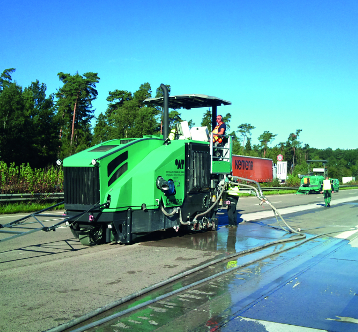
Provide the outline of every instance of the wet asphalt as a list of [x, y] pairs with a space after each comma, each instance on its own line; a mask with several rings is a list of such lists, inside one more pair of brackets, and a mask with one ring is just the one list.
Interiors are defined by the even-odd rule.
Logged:
[[[306, 239], [313, 239], [300, 245], [300, 241], [282, 243], [223, 262], [221, 268], [227, 269], [229, 273], [170, 297], [151, 304], [145, 308], [112, 320], [90, 331], [124, 331], [132, 328], [138, 331], [358, 331], [358, 290], [357, 285], [358, 257], [358, 197], [347, 194], [343, 197], [337, 197], [331, 208], [324, 208], [321, 202], [308, 202], [305, 208], [293, 208], [289, 202], [281, 208], [285, 221], [295, 229], [300, 228], [306, 235]], [[246, 251], [270, 242], [293, 236], [283, 230], [284, 225], [272, 217], [247, 221], [245, 214], [238, 214], [238, 220], [242, 222], [236, 227], [229, 227], [225, 211], [221, 211], [218, 232], [212, 232], [158, 239], [157, 243], [149, 242], [140, 244], [146, 246], [182, 247], [198, 250], [217, 251], [223, 258], [234, 252]], [[171, 285], [165, 290], [155, 292], [130, 303], [126, 308], [148, 301], [186, 285], [190, 280], [184, 280]], [[194, 281], [207, 278], [209, 273], [204, 271], [201, 276], [196, 276]]]
[[[269, 196], [270, 201], [277, 207], [291, 227], [300, 229], [309, 237], [324, 233], [328, 234], [289, 251], [248, 265], [251, 261], [298, 243], [294, 242], [273, 246], [264, 250], [223, 262], [223, 269], [236, 268], [224, 276], [105, 325], [95, 331], [124, 331], [131, 328], [137, 331], [281, 331], [303, 331], [308, 328], [332, 331], [353, 331], [358, 329], [357, 305], [357, 246], [355, 228], [358, 224], [358, 191], [354, 190], [333, 195], [332, 208], [324, 208], [322, 195], [299, 195]], [[144, 238], [133, 246], [119, 246], [107, 245], [87, 248], [81, 246], [64, 228], [45, 237], [40, 233], [25, 237], [15, 243], [5, 242], [1, 244], [0, 257], [1, 298], [0, 325], [2, 331], [42, 331], [77, 317], [151, 284], [215, 258], [224, 258], [233, 253], [254, 248], [262, 244], [291, 236], [280, 228], [285, 226], [276, 220], [269, 206], [260, 206], [255, 198], [250, 197], [238, 200], [238, 227], [227, 227], [228, 219], [224, 209], [219, 214], [219, 231], [188, 234], [178, 234], [173, 231], [159, 232]], [[181, 282], [170, 285], [169, 291], [182, 286]], [[203, 272], [203, 280], [208, 275]]]

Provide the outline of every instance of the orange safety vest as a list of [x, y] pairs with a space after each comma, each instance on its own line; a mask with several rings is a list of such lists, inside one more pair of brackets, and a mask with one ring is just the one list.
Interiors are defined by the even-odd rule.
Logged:
[[[222, 137], [213, 135], [213, 142], [216, 143], [214, 142], [222, 143], [223, 139], [222, 141]], [[221, 125], [217, 125], [214, 129], [212, 133], [214, 134], [218, 134], [218, 130], [220, 126]]]

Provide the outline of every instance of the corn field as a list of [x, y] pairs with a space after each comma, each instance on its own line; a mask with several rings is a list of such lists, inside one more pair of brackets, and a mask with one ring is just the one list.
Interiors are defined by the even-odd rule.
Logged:
[[29, 164], [21, 164], [19, 167], [12, 163], [8, 166], [4, 161], [0, 161], [0, 194], [40, 193], [46, 193], [63, 192], [63, 169], [60, 167], [51, 166], [44, 169], [32, 169]]

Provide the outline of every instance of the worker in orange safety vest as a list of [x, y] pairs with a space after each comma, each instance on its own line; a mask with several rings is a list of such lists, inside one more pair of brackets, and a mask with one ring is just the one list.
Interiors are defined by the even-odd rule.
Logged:
[[219, 114], [216, 118], [217, 125], [212, 132], [213, 134], [213, 142], [216, 143], [216, 142], [221, 144], [223, 140], [221, 136], [218, 135], [224, 135], [226, 130], [226, 126], [224, 122], [222, 120], [222, 116], [220, 115]]

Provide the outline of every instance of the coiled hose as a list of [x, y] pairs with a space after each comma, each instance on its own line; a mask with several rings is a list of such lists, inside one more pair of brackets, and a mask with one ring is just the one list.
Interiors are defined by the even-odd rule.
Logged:
[[179, 207], [174, 208], [172, 212], [168, 213], [164, 208], [163, 204], [160, 204], [160, 207], [163, 214], [168, 217], [171, 217], [177, 213], [179, 214], [179, 220], [182, 225], [190, 225], [190, 221], [186, 222], [183, 222], [182, 217], [181, 208]]
[[[222, 184], [221, 189], [214, 203], [205, 211], [196, 215], [193, 220], [193, 224], [197, 222], [197, 218], [203, 216], [211, 211], [217, 204], [221, 198], [225, 190], [225, 186], [223, 185]], [[172, 212], [168, 213], [164, 208], [163, 204], [160, 204], [161, 211], [162, 211], [165, 216], [170, 217], [171, 217], [177, 213], [179, 213], [179, 219], [181, 224], [184, 225], [190, 225], [190, 221], [184, 222], [183, 223], [181, 211], [180, 207], [178, 207], [174, 208]]]
[[[235, 180], [243, 180], [248, 182], [252, 182], [256, 184], [258, 188], [255, 187], [251, 185], [239, 183], [233, 181], [229, 181], [230, 184], [233, 185], [239, 186], [251, 189], [255, 192], [255, 196], [260, 200], [260, 205], [264, 204], [265, 203], [269, 205], [272, 209], [276, 218], [277, 222], [283, 230], [287, 231], [288, 228], [288, 233], [295, 233], [301, 235], [305, 235], [299, 231], [294, 229], [290, 226], [287, 223], [282, 216], [278, 211], [272, 204], [263, 194], [260, 186], [259, 183], [253, 180], [249, 179], [247, 179], [235, 176], [229, 176], [230, 179]], [[282, 225], [281, 225], [280, 220], [287, 228], [286, 230]]]
[[203, 212], [196, 215], [193, 220], [194, 224], [197, 220], [197, 218], [202, 216], [206, 214], [212, 210], [214, 208], [221, 198], [221, 195], [222, 197], [224, 190], [225, 192], [225, 186], [220, 186], [222, 187], [218, 195], [216, 200], [215, 201], [209, 208], [209, 209]]

